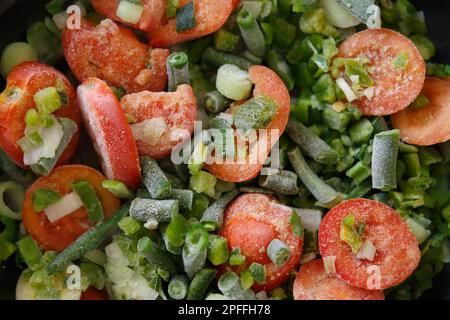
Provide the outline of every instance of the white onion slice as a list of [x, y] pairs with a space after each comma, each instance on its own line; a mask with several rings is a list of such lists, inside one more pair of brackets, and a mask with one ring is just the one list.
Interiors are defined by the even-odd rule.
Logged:
[[336, 257], [337, 256], [326, 256], [328, 257], [323, 257], [324, 268], [326, 273], [328, 274], [332, 274], [336, 273], [335, 263]]
[[116, 15], [121, 19], [126, 22], [134, 24], [138, 22], [140, 19], [144, 10], [144, 8], [142, 5], [136, 4], [130, 1], [125, 0], [121, 0], [118, 6], [116, 11]]
[[44, 209], [44, 211], [49, 221], [53, 223], [62, 218], [68, 215], [82, 207], [83, 207], [83, 202], [76, 192], [72, 192], [62, 197], [58, 202], [51, 205]]
[[296, 213], [300, 216], [302, 224], [305, 230], [312, 231], [317, 231], [322, 220], [322, 213], [320, 210], [308, 209], [293, 208]]
[[367, 240], [363, 241], [365, 242], [361, 245], [360, 249], [357, 254], [357, 259], [372, 261], [373, 261], [374, 258], [376, 253], [376, 248], [371, 241], [367, 239]]
[[341, 78], [336, 79], [336, 83], [343, 92], [345, 95], [348, 102], [351, 102], [359, 98], [357, 96], [354, 92], [348, 83], [346, 82], [344, 78], [340, 77]]
[[[60, 143], [64, 133], [62, 127], [59, 122], [55, 120], [53, 125], [48, 128], [40, 128], [36, 130], [40, 135], [43, 141], [43, 143], [36, 148], [24, 153], [24, 165], [31, 165], [37, 163], [42, 158], [53, 158], [58, 147]], [[27, 128], [25, 133], [27, 134], [28, 128]]]
[[163, 134], [168, 130], [168, 126], [163, 118], [159, 117], [160, 118], [154, 118], [145, 120], [136, 124], [130, 125], [132, 132], [133, 136], [135, 140], [139, 140], [146, 143], [150, 145], [156, 145]]

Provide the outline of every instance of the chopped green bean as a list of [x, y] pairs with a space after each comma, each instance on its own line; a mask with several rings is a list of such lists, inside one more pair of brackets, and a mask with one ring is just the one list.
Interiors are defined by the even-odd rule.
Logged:
[[204, 268], [197, 272], [190, 284], [187, 296], [187, 300], [200, 300], [204, 299], [207, 293], [207, 290], [209, 286], [214, 279], [217, 273], [217, 270], [213, 269]]

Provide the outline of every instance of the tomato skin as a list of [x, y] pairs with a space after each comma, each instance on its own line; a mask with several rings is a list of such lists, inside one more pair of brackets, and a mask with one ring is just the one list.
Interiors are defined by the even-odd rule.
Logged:
[[[351, 36], [342, 43], [339, 48], [340, 51], [339, 56], [345, 58], [355, 58], [359, 56], [364, 56], [370, 59], [369, 67], [373, 67], [369, 72], [374, 82], [375, 94], [371, 99], [363, 97], [353, 102], [361, 111], [365, 115], [390, 115], [408, 107], [416, 98], [420, 93], [425, 79], [426, 67], [425, 62], [416, 46], [409, 39], [397, 32], [389, 29], [367, 29]], [[392, 65], [392, 61], [401, 53], [406, 53], [409, 61], [405, 70], [396, 70]]]
[[[270, 290], [282, 284], [289, 276], [290, 271], [296, 266], [300, 258], [303, 246], [303, 239], [293, 234], [290, 225], [290, 219], [292, 212], [290, 208], [278, 203], [270, 196], [262, 194], [253, 193], [239, 196], [230, 204], [225, 213], [223, 229], [219, 233], [228, 240], [228, 245], [230, 250], [236, 247], [241, 247], [241, 253], [247, 257], [244, 266], [232, 268], [238, 273], [242, 271], [253, 262], [264, 264], [266, 268], [267, 279], [264, 285], [254, 284], [253, 289], [257, 290]], [[266, 249], [269, 243], [277, 238], [284, 242], [289, 246], [291, 253], [290, 259], [282, 266], [278, 267], [270, 261], [267, 255]]]
[[[352, 286], [368, 290], [389, 288], [399, 284], [412, 274], [419, 264], [421, 256], [419, 247], [416, 239], [406, 223], [396, 211], [384, 204], [376, 201], [365, 199], [354, 199], [345, 201], [330, 210], [323, 219], [319, 228], [319, 247], [321, 257], [336, 256], [335, 264], [337, 276]], [[373, 261], [357, 259], [349, 245], [340, 239], [339, 231], [342, 220], [349, 214], [354, 214], [357, 223], [365, 223], [365, 228], [362, 237], [371, 241], [377, 250]], [[379, 288], [374, 287], [372, 280], [376, 280], [376, 272], [379, 271]]]
[[119, 102], [110, 88], [104, 81], [96, 78], [89, 78], [79, 86], [77, 90], [80, 106], [87, 130], [93, 142], [96, 151], [100, 158], [103, 171], [108, 179], [119, 180], [131, 187], [136, 188], [140, 182], [140, 167], [137, 149], [131, 130], [122, 108]]
[[[24, 120], [26, 112], [30, 109], [35, 107], [34, 98], [34, 94], [40, 90], [51, 86], [55, 86], [56, 80], [63, 81], [68, 99], [68, 104], [54, 113], [55, 116], [68, 118], [76, 122], [79, 128], [81, 121], [81, 117], [76, 98], [75, 89], [66, 77], [61, 73], [55, 69], [49, 66], [35, 62], [24, 62], [14, 68], [7, 78], [7, 85], [5, 89], [0, 95], [0, 146], [18, 166], [25, 168], [23, 161], [23, 152], [16, 142], [24, 136], [24, 132], [26, 125]], [[79, 137], [79, 130], [77, 130], [74, 136], [58, 161], [57, 165], [67, 162], [74, 154], [78, 145]], [[13, 88], [17, 88], [21, 90], [16, 99], [7, 97]]]
[[[194, 130], [194, 123], [197, 117], [197, 104], [195, 95], [191, 86], [187, 85], [180, 85], [175, 92], [152, 92], [146, 91], [134, 94], [126, 95], [121, 99], [121, 103], [125, 111], [131, 115], [138, 123], [147, 120], [157, 118], [163, 118], [166, 123], [168, 128], [155, 145], [151, 145], [141, 140], [136, 141], [138, 151], [140, 155], [146, 155], [156, 159], [160, 159], [168, 156], [171, 152], [183, 139], [190, 136]], [[188, 134], [186, 136], [172, 135], [179, 129], [186, 130]]]
[[284, 83], [274, 71], [264, 66], [252, 66], [249, 70], [249, 75], [251, 80], [255, 85], [253, 96], [266, 96], [274, 100], [278, 105], [278, 111], [267, 128], [268, 136], [268, 140], [260, 137], [259, 142], [264, 146], [263, 139], [270, 148], [258, 148], [258, 160], [256, 164], [243, 164], [235, 163], [215, 164], [205, 165], [205, 168], [221, 180], [233, 182], [241, 182], [250, 180], [254, 178], [258, 175], [272, 148], [285, 130], [289, 116], [290, 110], [290, 95]]
[[80, 300], [110, 300], [108, 295], [106, 291], [104, 290], [99, 290], [93, 287], [89, 287], [86, 291], [82, 293]]
[[56, 168], [47, 177], [41, 177], [30, 186], [27, 191], [25, 197], [22, 210], [22, 220], [27, 231], [39, 245], [43, 250], [62, 251], [72, 243], [92, 226], [89, 222], [85, 208], [81, 208], [53, 223], [49, 222], [44, 212], [35, 212], [33, 208], [32, 197], [33, 193], [38, 189], [45, 188], [51, 189], [59, 192], [63, 195], [70, 193], [72, 182], [79, 180], [86, 180], [92, 185], [103, 207], [105, 218], [110, 217], [120, 206], [120, 202], [118, 198], [102, 187], [102, 181], [106, 179], [101, 173], [89, 167], [82, 165], [64, 165]]
[[[176, 30], [176, 18], [171, 18], [164, 24], [152, 31], [150, 35], [150, 44], [154, 47], [168, 47], [183, 42], [199, 38], [215, 32], [223, 26], [234, 9], [236, 0], [223, 0], [219, 1], [215, 0], [194, 0], [196, 25], [191, 29], [178, 33]], [[188, 0], [181, 0], [179, 6], [181, 7], [192, 1]]]
[[393, 127], [400, 130], [400, 135], [401, 139], [408, 143], [417, 145], [426, 146], [437, 144], [450, 140], [450, 112], [449, 108], [450, 100], [450, 81], [437, 78], [426, 78], [422, 92], [430, 101], [429, 105], [416, 109], [408, 108], [397, 113], [392, 116], [392, 121]]
[[144, 7], [144, 10], [141, 17], [138, 22], [139, 23], [134, 24], [126, 22], [119, 18], [116, 14], [118, 4], [121, 0], [92, 0], [92, 5], [97, 12], [111, 19], [125, 24], [144, 31], [151, 31], [161, 25], [165, 12], [167, 4], [165, 0], [140, 0]]
[[[65, 58], [78, 80], [82, 82], [91, 77], [97, 77], [116, 87], [122, 87], [129, 93], [147, 90], [154, 91], [163, 91], [167, 84], [166, 59], [170, 52], [165, 49], [152, 49], [137, 40], [131, 31], [115, 24], [112, 20], [106, 19], [96, 26], [82, 19], [81, 28], [71, 30], [66, 28], [63, 32], [62, 37]], [[152, 69], [147, 69], [150, 64]]]
[[294, 282], [293, 291], [294, 299], [297, 300], [384, 300], [384, 296], [383, 291], [379, 290], [370, 291], [350, 286], [346, 283], [335, 276], [331, 274], [326, 274], [323, 262], [321, 259], [316, 259], [301, 266]]

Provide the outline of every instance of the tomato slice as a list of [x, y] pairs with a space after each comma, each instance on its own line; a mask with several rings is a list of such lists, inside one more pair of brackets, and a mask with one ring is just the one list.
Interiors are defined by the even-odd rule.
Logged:
[[426, 78], [422, 92], [430, 101], [429, 105], [419, 108], [414, 108], [410, 107], [397, 113], [392, 116], [392, 121], [393, 127], [400, 130], [400, 135], [403, 140], [411, 144], [427, 146], [444, 142], [450, 139], [450, 81], [437, 78]]
[[108, 295], [106, 291], [104, 290], [99, 290], [93, 287], [89, 287], [86, 291], [81, 294], [81, 296], [80, 300], [110, 300]]
[[137, 187], [140, 182], [140, 167], [137, 149], [131, 130], [121, 106], [119, 102], [110, 88], [104, 81], [94, 78], [89, 78], [81, 85], [77, 89], [80, 106], [86, 127], [91, 138], [94, 144], [96, 151], [100, 158], [103, 171], [109, 179], [119, 180], [131, 187]]
[[71, 30], [66, 28], [63, 32], [62, 39], [65, 57], [70, 67], [81, 83], [90, 77], [97, 77], [116, 87], [122, 87], [129, 93], [147, 90], [154, 91], [163, 91], [167, 84], [166, 60], [170, 52], [165, 49], [152, 49], [137, 40], [132, 31], [119, 26], [109, 19], [105, 19], [99, 25], [95, 26], [89, 22], [82, 20], [81, 28]]
[[[225, 213], [224, 224], [220, 234], [227, 239], [230, 250], [236, 247], [240, 248], [242, 254], [246, 256], [246, 261], [245, 265], [234, 269], [238, 273], [248, 267], [251, 263], [256, 262], [266, 266], [267, 281], [264, 285], [255, 284], [253, 288], [256, 290], [270, 290], [276, 287], [282, 283], [289, 277], [289, 273], [297, 264], [301, 255], [303, 244], [303, 239], [297, 236], [292, 232], [290, 224], [290, 218], [292, 213], [292, 209], [277, 202], [269, 195], [253, 193], [240, 196], [230, 204]], [[267, 257], [266, 248], [273, 239], [279, 239], [289, 246], [291, 254], [290, 258], [282, 267], [278, 267]]]
[[144, 10], [138, 22], [134, 24], [126, 22], [120, 18], [116, 15], [117, 8], [120, 0], [92, 0], [92, 5], [97, 12], [111, 19], [131, 26], [137, 29], [145, 31], [151, 31], [161, 25], [166, 10], [167, 2], [166, 0], [141, 0]]
[[86, 180], [92, 185], [102, 205], [105, 217], [106, 218], [110, 217], [120, 206], [120, 202], [118, 198], [102, 187], [102, 181], [106, 179], [103, 175], [94, 169], [83, 165], [63, 165], [53, 170], [48, 176], [40, 178], [29, 187], [26, 193], [22, 209], [22, 220], [27, 231], [40, 246], [44, 250], [62, 251], [72, 243], [92, 226], [88, 219], [87, 213], [84, 207], [77, 210], [53, 223], [49, 222], [44, 212], [37, 212], [33, 210], [32, 196], [35, 191], [42, 188], [52, 189], [59, 192], [63, 195], [67, 194], [71, 192], [71, 185], [74, 181], [81, 180]]
[[[210, 34], [215, 32], [223, 26], [232, 12], [235, 6], [235, 1], [231, 0], [223, 0], [219, 1], [215, 0], [194, 0], [195, 19], [196, 25], [191, 29], [178, 33], [176, 29], [176, 19], [174, 18], [169, 19], [166, 23], [152, 31], [150, 37], [150, 44], [155, 47], [168, 47], [178, 43], [196, 39]], [[190, 0], [181, 0], [179, 6], [181, 7], [192, 1]]]
[[[396, 211], [384, 204], [376, 201], [364, 199], [353, 199], [341, 203], [326, 214], [319, 228], [319, 247], [322, 257], [335, 256], [335, 266], [337, 276], [352, 286], [364, 289], [385, 289], [396, 285], [404, 281], [416, 268], [420, 260], [420, 250], [416, 239], [406, 223]], [[339, 233], [342, 220], [349, 214], [355, 215], [356, 222], [366, 224], [362, 237], [371, 241], [377, 250], [373, 261], [357, 259], [349, 245], [340, 239]]]
[[[79, 128], [81, 117], [77, 102], [75, 90], [67, 78], [61, 73], [55, 69], [49, 66], [35, 62], [24, 62], [14, 68], [7, 78], [7, 84], [5, 89], [0, 95], [0, 146], [18, 166], [24, 167], [22, 149], [17, 145], [17, 141], [24, 136], [25, 125], [25, 115], [28, 110], [35, 107], [34, 98], [35, 93], [42, 89], [53, 86], [62, 82], [69, 102], [59, 110], [54, 113], [55, 116], [69, 118], [76, 122]], [[67, 162], [74, 154], [78, 145], [79, 137], [79, 129], [77, 131], [70, 143], [58, 161], [57, 165]]]
[[[387, 115], [395, 113], [409, 106], [416, 98], [420, 93], [425, 79], [426, 67], [425, 63], [417, 47], [407, 38], [399, 33], [389, 29], [367, 29], [353, 35], [344, 41], [339, 47], [340, 53], [340, 57], [349, 58], [365, 57], [369, 59], [369, 72], [374, 82], [375, 94], [371, 99], [363, 97], [353, 102], [365, 115]], [[393, 60], [401, 54], [406, 54], [407, 58], [407, 65], [405, 69], [395, 69], [392, 64]]]
[[334, 275], [326, 273], [322, 259], [316, 259], [301, 266], [294, 283], [293, 290], [294, 299], [297, 300], [384, 300], [384, 295], [382, 290], [375, 290], [371, 291], [353, 287], [338, 278]]
[[127, 113], [129, 113], [137, 122], [138, 127], [144, 121], [152, 119], [162, 119], [164, 126], [159, 133], [160, 135], [157, 141], [149, 141], [143, 134], [141, 140], [135, 136], [138, 149], [139, 155], [146, 155], [158, 159], [163, 158], [169, 155], [175, 146], [193, 133], [194, 125], [197, 115], [197, 106], [195, 94], [191, 86], [187, 85], [179, 85], [176, 92], [152, 92], [146, 91], [124, 96], [121, 100], [122, 105]]
[[[212, 164], [206, 164], [205, 168], [221, 180], [235, 182], [241, 182], [250, 180], [254, 178], [258, 175], [272, 148], [278, 140], [281, 135], [285, 130], [289, 116], [290, 110], [290, 96], [287, 88], [284, 83], [274, 71], [264, 66], [252, 66], [249, 70], [249, 75], [251, 80], [255, 85], [253, 96], [265, 96], [274, 100], [278, 105], [278, 111], [267, 128], [268, 136], [265, 140], [267, 144], [268, 148], [258, 148], [258, 163], [252, 164], [248, 160], [246, 164], [234, 163]], [[262, 141], [265, 137], [259, 137], [259, 141], [260, 145], [265, 145]], [[267, 142], [268, 138], [271, 142]]]

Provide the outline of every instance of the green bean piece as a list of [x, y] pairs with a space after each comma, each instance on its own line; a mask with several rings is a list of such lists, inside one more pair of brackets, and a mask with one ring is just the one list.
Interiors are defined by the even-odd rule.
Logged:
[[291, 164], [298, 176], [305, 186], [313, 195], [319, 202], [325, 204], [330, 203], [334, 200], [338, 198], [338, 193], [332, 188], [323, 182], [311, 169], [308, 165], [300, 151], [300, 150], [297, 146], [296, 148], [289, 150], [287, 154]]
[[186, 235], [185, 242], [182, 253], [182, 257], [183, 261], [184, 269], [188, 276], [192, 279], [199, 270], [202, 269], [205, 263], [207, 255], [207, 251], [209, 239], [209, 235], [206, 229], [200, 224], [194, 224], [188, 231]]
[[288, 245], [282, 241], [278, 239], [273, 239], [269, 244], [267, 248], [267, 254], [270, 260], [278, 267], [280, 267], [284, 265], [290, 258], [291, 254], [290, 249]]
[[123, 182], [114, 180], [104, 180], [102, 183], [102, 187], [109, 191], [110, 192], [117, 197], [125, 199], [132, 199], [136, 196], [135, 195], [134, 191], [127, 187]]
[[183, 212], [187, 212], [191, 210], [192, 208], [194, 196], [194, 192], [192, 190], [184, 189], [172, 189], [172, 191], [171, 198], [178, 201], [179, 205], [179, 209]]
[[72, 183], [71, 188], [77, 193], [81, 199], [87, 211], [89, 220], [96, 223], [100, 221], [104, 218], [103, 208], [92, 185], [87, 181], [79, 181]]
[[143, 181], [144, 184], [147, 188], [150, 194], [153, 199], [164, 199], [170, 197], [172, 191], [170, 182], [165, 175], [158, 165], [157, 162], [149, 157], [141, 157], [141, 165]]
[[209, 202], [208, 198], [204, 195], [196, 193], [194, 196], [194, 199], [192, 209], [190, 212], [190, 216], [196, 218], [196, 219], [200, 219], [205, 211], [209, 206]]
[[203, 214], [201, 219], [201, 223], [211, 225], [216, 228], [221, 228], [223, 224], [224, 212], [229, 203], [239, 194], [239, 191], [235, 189], [225, 194], [208, 207]]
[[208, 112], [215, 113], [213, 114], [219, 113], [227, 109], [231, 103], [231, 100], [222, 95], [219, 91], [215, 90], [213, 91], [209, 92], [205, 95], [204, 102], [205, 108]]
[[144, 222], [151, 220], [159, 222], [170, 222], [173, 218], [179, 211], [179, 204], [178, 200], [158, 200], [139, 198], [135, 198], [131, 203], [130, 216], [139, 221]]
[[175, 275], [170, 281], [168, 285], [168, 294], [172, 299], [176, 300], [180, 300], [184, 299], [187, 295], [188, 293], [189, 285], [187, 277], [183, 275]]
[[269, 68], [276, 72], [283, 81], [290, 92], [294, 87], [294, 80], [292, 72], [289, 66], [285, 60], [274, 50], [270, 50], [266, 56], [266, 62]]
[[138, 251], [142, 254], [149, 263], [154, 265], [166, 271], [170, 274], [174, 274], [178, 271], [178, 267], [171, 255], [160, 247], [148, 237], [144, 237], [138, 240], [137, 247]]
[[206, 64], [214, 68], [218, 68], [225, 64], [232, 64], [237, 66], [243, 70], [247, 70], [254, 64], [249, 61], [243, 58], [233, 54], [217, 50], [213, 48], [209, 47], [204, 53], [202, 57], [202, 61]]
[[39, 21], [30, 26], [27, 30], [26, 37], [28, 42], [34, 50], [40, 62], [52, 65], [58, 61], [63, 55], [63, 53], [60, 40], [49, 31], [46, 26], [44, 22]]
[[214, 45], [215, 49], [227, 52], [233, 52], [236, 50], [240, 37], [222, 28], [221, 27], [214, 35]]
[[34, 271], [44, 266], [45, 264], [41, 251], [31, 236], [29, 235], [22, 239], [17, 242], [17, 246], [20, 253], [29, 268]]
[[378, 133], [382, 132], [390, 130], [389, 129], [389, 127], [386, 122], [384, 118], [385, 117], [379, 116], [377, 117], [376, 117], [372, 120], [372, 124], [374, 128], [374, 133]]
[[333, 164], [337, 162], [338, 158], [337, 152], [333, 149], [319, 137], [316, 135], [309, 129], [300, 122], [293, 119], [290, 119], [287, 126], [286, 131], [291, 139], [300, 146], [303, 151], [313, 159], [318, 162], [324, 164]]
[[385, 191], [397, 188], [397, 162], [399, 147], [399, 137], [400, 133], [399, 130], [392, 130], [376, 134], [373, 142], [372, 163], [372, 188]]
[[295, 39], [296, 35], [296, 26], [289, 23], [283, 19], [279, 17], [271, 16], [270, 23], [272, 27], [274, 39], [275, 46], [281, 49], [288, 49], [291, 45]]
[[402, 153], [417, 153], [419, 150], [416, 146], [407, 144], [401, 141], [400, 140], [398, 144], [399, 152]]
[[298, 86], [302, 88], [312, 88], [315, 82], [314, 75], [313, 71], [311, 69], [308, 64], [309, 63], [300, 63], [293, 66], [293, 72], [296, 86]]
[[407, 173], [409, 177], [416, 177], [420, 175], [421, 173], [421, 165], [419, 155], [416, 153], [409, 153], [411, 154], [406, 154], [402, 157], [406, 165]]
[[366, 166], [362, 161], [359, 161], [351, 168], [346, 171], [346, 175], [350, 178], [352, 178], [354, 182], [358, 185], [369, 177], [370, 177], [371, 173], [370, 167]]
[[249, 270], [252, 276], [256, 283], [261, 284], [265, 284], [266, 280], [266, 269], [265, 265], [253, 262], [249, 267], [248, 271]]
[[263, 129], [267, 128], [272, 121], [278, 110], [278, 106], [276, 102], [269, 98], [265, 96], [257, 96], [248, 100], [244, 103], [240, 105], [233, 108], [232, 113], [233, 118], [235, 127], [244, 131], [244, 132], [250, 129]]
[[227, 239], [223, 237], [217, 235], [211, 234], [209, 237], [209, 241], [207, 255], [208, 260], [215, 266], [221, 265], [227, 262], [229, 257], [228, 244]]
[[189, 84], [190, 82], [189, 68], [188, 57], [186, 53], [182, 52], [173, 52], [167, 59], [166, 64], [168, 75], [168, 87], [170, 92], [176, 91], [177, 87], [182, 84]]
[[241, 300], [245, 299], [246, 295], [246, 290], [242, 287], [239, 276], [238, 276], [233, 272], [225, 272], [219, 279], [217, 284], [219, 289], [225, 296], [229, 297], [234, 300]]
[[131, 236], [138, 233], [142, 228], [140, 223], [136, 220], [131, 217], [128, 216], [123, 218], [123, 219], [119, 221], [118, 226], [127, 236]]
[[241, 56], [251, 62], [258, 65], [262, 64], [263, 60], [263, 59], [258, 57], [253, 54], [248, 50], [244, 51], [245, 52], [240, 53], [240, 57]]
[[187, 296], [187, 300], [203, 300], [206, 296], [208, 287], [214, 279], [217, 273], [215, 269], [204, 268], [198, 271], [190, 283]]
[[351, 116], [349, 112], [345, 112], [345, 111], [338, 112], [331, 107], [326, 107], [323, 111], [322, 118], [323, 122], [328, 125], [333, 129], [342, 133], [346, 130], [347, 126], [350, 122], [351, 120]]
[[239, 11], [237, 18], [237, 23], [241, 33], [243, 39], [249, 51], [256, 56], [260, 58], [264, 58], [265, 54], [265, 41], [263, 33], [259, 26], [255, 16], [248, 10], [244, 8]]
[[278, 172], [274, 174], [268, 175], [260, 175], [258, 182], [260, 186], [274, 191], [279, 194], [288, 195], [297, 195], [299, 190], [297, 184], [297, 176], [294, 172], [283, 170], [278, 170]]
[[169, 244], [168, 248], [169, 247], [181, 248], [184, 243], [187, 231], [187, 221], [184, 216], [180, 214], [176, 214], [171, 221], [167, 227], [164, 233], [166, 239]]
[[130, 204], [128, 202], [120, 208], [108, 219], [102, 222], [93, 228], [82, 234], [79, 238], [63, 251], [52, 261], [46, 266], [46, 270], [51, 274], [64, 270], [71, 262], [80, 258], [89, 252], [97, 248], [109, 235], [117, 226], [118, 222], [122, 220], [129, 212]]

